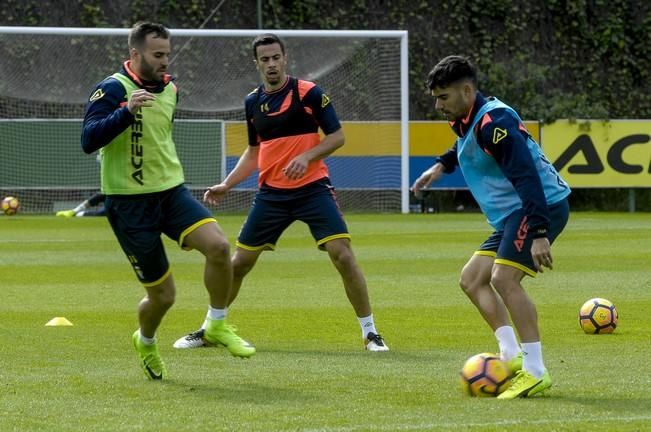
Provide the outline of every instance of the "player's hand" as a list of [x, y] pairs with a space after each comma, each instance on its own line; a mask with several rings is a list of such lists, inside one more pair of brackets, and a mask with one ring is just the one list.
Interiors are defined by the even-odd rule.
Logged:
[[291, 160], [289, 164], [283, 169], [283, 173], [291, 180], [297, 180], [303, 177], [307, 171], [309, 163], [308, 157], [302, 154]]
[[127, 107], [130, 112], [135, 115], [139, 111], [141, 107], [147, 107], [151, 106], [152, 101], [156, 100], [156, 96], [143, 89], [138, 89], [132, 93], [129, 99]]
[[203, 199], [204, 202], [214, 205], [218, 204], [225, 196], [229, 189], [225, 184], [222, 183], [209, 187], [204, 194]]
[[422, 190], [429, 187], [433, 182], [438, 180], [442, 176], [443, 172], [443, 168], [442, 164], [438, 163], [433, 166], [427, 170], [423, 172], [419, 178], [414, 182], [411, 188], [412, 192], [418, 197], [422, 194]]
[[531, 254], [536, 268], [539, 272], [543, 273], [543, 266], [549, 268], [550, 270], [553, 269], [553, 260], [552, 258], [549, 240], [545, 237], [541, 238], [534, 239], [532, 245], [531, 250]]

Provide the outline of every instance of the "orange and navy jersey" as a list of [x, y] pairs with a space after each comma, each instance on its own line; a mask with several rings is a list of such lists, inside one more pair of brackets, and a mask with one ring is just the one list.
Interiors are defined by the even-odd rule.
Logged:
[[306, 174], [301, 179], [289, 180], [282, 171], [294, 157], [320, 144], [319, 127], [327, 135], [337, 131], [341, 126], [328, 96], [314, 83], [289, 76], [283, 88], [267, 93], [262, 85], [248, 95], [245, 100], [246, 119], [250, 146], [259, 146], [258, 162], [259, 176], [259, 185], [265, 184], [276, 188], [287, 189], [294, 189], [328, 176], [328, 169], [322, 159], [309, 164]]

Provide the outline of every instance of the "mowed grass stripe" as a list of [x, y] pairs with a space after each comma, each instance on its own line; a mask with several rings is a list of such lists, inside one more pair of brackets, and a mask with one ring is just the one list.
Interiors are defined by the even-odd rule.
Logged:
[[[348, 215], [354, 250], [367, 278], [378, 326], [393, 351], [377, 356], [363, 351], [360, 330], [338, 276], [326, 254], [317, 250], [306, 226], [294, 224], [281, 239], [276, 252], [265, 252], [246, 282], [229, 315], [241, 335], [256, 344], [259, 353], [248, 362], [231, 357], [223, 348], [182, 351], [170, 347], [176, 338], [201, 325], [208, 301], [201, 283], [203, 260], [199, 253], [182, 252], [172, 241], [165, 242], [178, 287], [177, 300], [159, 330], [160, 348], [172, 376], [168, 383], [145, 382], [130, 343], [130, 335], [137, 326], [135, 308], [143, 293], [104, 218], [64, 219], [46, 216], [0, 217], [0, 293], [0, 386], [0, 431], [60, 430], [119, 431], [159, 430], [166, 431], [237, 431], [496, 430], [556, 431], [600, 427], [610, 430], [651, 430], [648, 361], [651, 275], [648, 270], [651, 221], [647, 214], [573, 213], [567, 230], [553, 247], [556, 268], [524, 283], [537, 304], [546, 360], [555, 384], [545, 397], [507, 402], [467, 398], [459, 391], [458, 372], [467, 356], [497, 349], [492, 333], [457, 286], [460, 269], [491, 231], [480, 214], [390, 215]], [[615, 302], [620, 314], [620, 326], [613, 335], [585, 336], [578, 327], [577, 312], [586, 299], [600, 296]], [[245, 216], [217, 216], [226, 233], [233, 241]], [[74, 327], [43, 327], [53, 316], [66, 316]]]

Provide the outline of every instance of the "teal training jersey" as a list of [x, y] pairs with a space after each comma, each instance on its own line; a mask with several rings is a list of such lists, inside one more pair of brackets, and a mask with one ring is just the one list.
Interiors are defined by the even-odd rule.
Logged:
[[[497, 230], [503, 229], [504, 221], [509, 215], [523, 206], [522, 201], [511, 181], [507, 179], [502, 169], [496, 162], [494, 157], [490, 156], [478, 145], [476, 133], [469, 133], [457, 140], [457, 154], [459, 165], [470, 190], [491, 225]], [[529, 136], [526, 141], [526, 145], [533, 161], [542, 186], [546, 202], [550, 205], [560, 202], [570, 194], [570, 188], [543, 154], [539, 145]], [[475, 126], [483, 117], [485, 113], [498, 108], [503, 108], [510, 112], [517, 121], [522, 123], [521, 119], [513, 109], [495, 98], [486, 102], [475, 115], [474, 119], [468, 127], [468, 131], [474, 131]]]
[[[100, 150], [101, 160], [101, 175], [102, 193], [109, 195], [130, 195], [163, 191], [184, 183], [183, 169], [178, 158], [172, 136], [172, 128], [177, 98], [175, 85], [169, 82], [161, 93], [156, 93], [156, 100], [151, 102], [151, 106], [141, 108], [135, 116], [135, 121], [107, 145]], [[134, 91], [140, 88], [126, 76], [118, 73], [111, 75], [125, 87], [128, 100]]]

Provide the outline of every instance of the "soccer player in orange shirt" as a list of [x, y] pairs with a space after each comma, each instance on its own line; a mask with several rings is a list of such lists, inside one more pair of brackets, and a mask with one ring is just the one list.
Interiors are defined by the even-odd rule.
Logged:
[[[375, 328], [365, 279], [352, 251], [348, 230], [337, 202], [335, 192], [328, 177], [328, 168], [322, 160], [343, 145], [345, 138], [335, 111], [327, 95], [316, 84], [289, 76], [286, 72], [287, 56], [283, 42], [275, 34], [263, 34], [254, 39], [252, 46], [255, 63], [263, 83], [245, 98], [249, 145], [232, 171], [221, 183], [211, 187], [205, 192], [204, 201], [214, 204], [222, 200], [228, 191], [259, 169], [259, 189], [237, 241], [237, 248], [232, 258], [234, 276], [230, 302], [235, 299], [244, 278], [251, 270], [264, 250], [273, 250], [283, 231], [297, 219], [308, 225], [319, 249], [326, 251], [342, 278], [346, 293], [359, 321], [366, 351], [389, 351], [388, 347]], [[208, 345], [202, 328], [177, 340], [174, 346], [178, 348], [192, 348]], [[322, 140], [318, 131], [320, 127], [326, 136]]]

